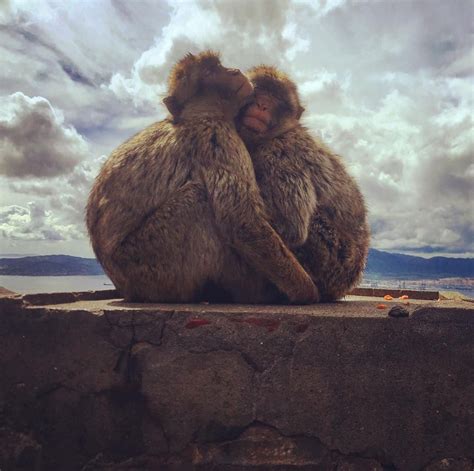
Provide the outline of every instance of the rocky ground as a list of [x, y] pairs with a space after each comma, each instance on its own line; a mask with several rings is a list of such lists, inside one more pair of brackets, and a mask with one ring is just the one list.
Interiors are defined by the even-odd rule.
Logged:
[[[176, 469], [231, 470], [249, 469], [278, 470], [295, 469], [352, 471], [375, 470], [447, 470], [472, 471], [474, 454], [474, 304], [462, 301], [436, 300], [440, 294], [434, 292], [427, 300], [399, 299], [400, 292], [392, 291], [392, 299], [382, 299], [384, 293], [371, 291], [338, 303], [310, 306], [181, 305], [126, 304], [113, 291], [2, 297], [0, 303], [0, 470], [157, 470]], [[387, 314], [395, 305], [407, 310], [408, 317], [392, 317]]]

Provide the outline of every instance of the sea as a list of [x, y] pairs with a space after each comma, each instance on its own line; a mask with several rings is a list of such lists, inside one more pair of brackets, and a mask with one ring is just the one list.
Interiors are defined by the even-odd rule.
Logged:
[[[20, 276], [0, 275], [0, 286], [17, 293], [27, 294], [34, 293], [61, 292], [75, 292], [95, 290], [105, 290], [114, 289], [114, 285], [106, 275], [84, 276]], [[375, 281], [369, 279], [363, 280], [360, 286], [383, 288], [409, 289], [422, 290], [447, 291], [456, 291], [466, 297], [474, 299], [474, 290], [472, 286], [446, 285], [432, 284], [429, 279], [424, 282], [417, 281], [412, 283], [408, 280], [383, 279], [379, 278]]]
[[0, 286], [17, 293], [23, 294], [57, 292], [75, 292], [95, 290], [103, 290], [114, 289], [114, 285], [106, 275], [84, 276], [20, 276], [0, 275]]

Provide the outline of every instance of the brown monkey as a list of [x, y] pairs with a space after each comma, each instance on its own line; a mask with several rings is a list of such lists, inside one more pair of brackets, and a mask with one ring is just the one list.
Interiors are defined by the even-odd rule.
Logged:
[[365, 266], [369, 243], [369, 231], [364, 200], [355, 181], [347, 172], [339, 157], [318, 141], [298, 122], [305, 108], [301, 106], [296, 85], [284, 74], [273, 67], [259, 66], [249, 70], [248, 76], [255, 88], [255, 100], [243, 109], [238, 118], [239, 132], [251, 154], [258, 184], [272, 224], [287, 245], [292, 249], [303, 266], [310, 274], [318, 287], [322, 301], [336, 300], [348, 292], [359, 280]]
[[[313, 282], [268, 222], [256, 182], [251, 159], [235, 128], [234, 117], [253, 92], [250, 82], [239, 70], [224, 68], [215, 52], [205, 52], [196, 56], [189, 54], [176, 64], [169, 77], [169, 94], [163, 101], [173, 117], [151, 125], [118, 147], [104, 164], [92, 188], [87, 207], [87, 224], [94, 251], [109, 276], [127, 301], [188, 302], [197, 301], [208, 283], [214, 283], [224, 287], [239, 302], [271, 302], [277, 295], [262, 280], [269, 279], [294, 303], [305, 303], [317, 300], [317, 291]], [[260, 283], [248, 283], [256, 273], [261, 273]]]

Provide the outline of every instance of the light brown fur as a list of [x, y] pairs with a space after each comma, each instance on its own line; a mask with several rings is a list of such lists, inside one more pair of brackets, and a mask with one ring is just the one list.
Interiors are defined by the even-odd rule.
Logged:
[[[221, 286], [238, 302], [272, 302], [282, 295], [266, 280], [271, 280], [292, 302], [303, 303], [317, 300], [317, 291], [310, 278], [269, 224], [257, 186], [250, 156], [235, 129], [233, 119], [244, 102], [233, 92], [233, 79], [238, 80], [240, 72], [222, 68], [215, 53], [207, 52], [196, 56], [188, 55], [177, 64], [170, 75], [168, 96], [163, 100], [173, 116], [147, 128], [118, 147], [105, 163], [93, 186], [87, 208], [87, 224], [94, 251], [106, 272], [127, 300], [165, 302], [191, 302], [201, 300], [209, 283]], [[215, 66], [217, 76], [228, 74], [230, 82], [216, 79], [213, 87], [206, 87], [204, 77]]]
[[369, 243], [369, 233], [366, 210], [363, 197], [355, 181], [347, 172], [340, 158], [310, 134], [299, 122], [302, 111], [296, 87], [284, 74], [272, 67], [260, 66], [251, 70], [248, 75], [255, 88], [256, 94], [265, 93], [277, 98], [281, 105], [269, 131], [258, 135], [241, 126], [239, 132], [246, 143], [253, 161], [257, 180], [272, 225], [295, 254], [317, 285], [322, 301], [333, 301], [343, 296], [359, 281], [365, 266]]

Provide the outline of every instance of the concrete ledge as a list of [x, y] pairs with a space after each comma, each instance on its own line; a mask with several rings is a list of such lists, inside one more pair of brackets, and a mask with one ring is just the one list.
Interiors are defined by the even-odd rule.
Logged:
[[[474, 455], [474, 304], [466, 302], [413, 300], [405, 301], [353, 296], [340, 303], [308, 306], [171, 305], [125, 303], [112, 292], [47, 294], [3, 297], [0, 304], [0, 469], [70, 470], [252, 469], [383, 470], [472, 470]], [[393, 318], [386, 315], [392, 305], [400, 303], [409, 310], [409, 318]]]

